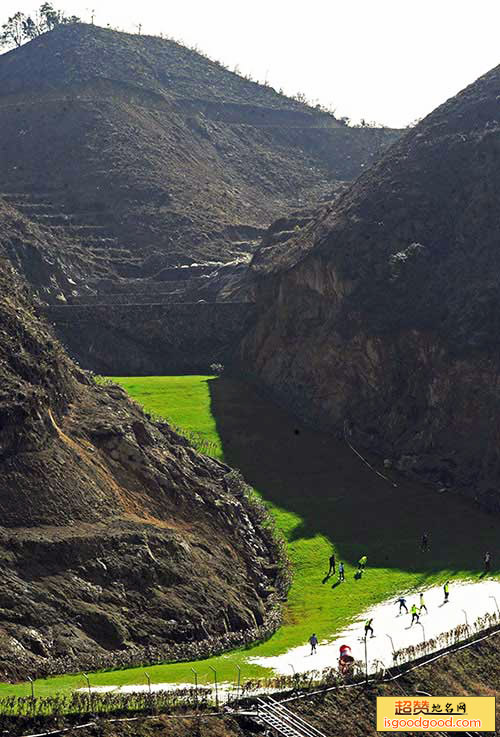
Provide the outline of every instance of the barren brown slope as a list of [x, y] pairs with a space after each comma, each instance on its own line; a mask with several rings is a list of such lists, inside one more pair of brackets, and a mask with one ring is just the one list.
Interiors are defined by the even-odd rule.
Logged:
[[[0, 573], [0, 668], [4, 676], [22, 676], [195, 654], [223, 648], [260, 635], [277, 624], [273, 593], [278, 574], [275, 546], [259, 524], [260, 512], [247, 502], [228, 467], [198, 454], [166, 424], [152, 423], [118, 386], [96, 386], [67, 357], [46, 326], [34, 315], [29, 293], [5, 259], [5, 245], [22, 230], [18, 214], [0, 205], [0, 554], [2, 561]], [[25, 247], [38, 245], [26, 222], [22, 238]]]
[[460, 487], [493, 508], [499, 509], [498, 483], [500, 475], [499, 390], [500, 238], [500, 106], [500, 69], [496, 68], [431, 114], [401, 140], [335, 204], [323, 209], [313, 222], [287, 240], [271, 239], [253, 259], [254, 272], [260, 276], [259, 320], [243, 344], [244, 363], [297, 412], [328, 427], [351, 431], [354, 441], [374, 450], [405, 470], [418, 472], [444, 486]]
[[61, 26], [26, 45], [0, 57], [0, 191], [34, 220], [76, 238], [89, 253], [89, 268], [85, 279], [76, 274], [74, 289], [63, 293], [84, 296], [89, 285], [94, 291], [125, 290], [134, 279], [133, 287], [147, 293], [149, 282], [165, 283], [164, 267], [249, 259], [264, 228], [280, 213], [330, 195], [339, 180], [353, 179], [400, 135], [397, 131], [374, 129], [348, 129], [333, 117], [278, 94], [273, 89], [248, 81], [174, 42], [152, 37], [133, 36], [86, 25]]

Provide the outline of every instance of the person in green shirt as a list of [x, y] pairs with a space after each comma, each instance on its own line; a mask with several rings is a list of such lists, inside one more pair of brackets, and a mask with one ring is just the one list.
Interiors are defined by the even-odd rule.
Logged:
[[449, 581], [447, 581], [444, 585], [443, 590], [444, 588], [444, 603], [448, 603], [449, 599]]
[[411, 608], [411, 612], [412, 618], [410, 627], [411, 626], [412, 626], [414, 622], [419, 623], [419, 613], [416, 604], [414, 603]]
[[424, 596], [422, 592], [421, 591], [420, 595], [419, 614], [421, 614], [424, 608], [427, 615], [428, 611], [424, 600]]
[[363, 571], [365, 568], [367, 561], [367, 557], [368, 556], [364, 555], [359, 559], [358, 566], [358, 571]]

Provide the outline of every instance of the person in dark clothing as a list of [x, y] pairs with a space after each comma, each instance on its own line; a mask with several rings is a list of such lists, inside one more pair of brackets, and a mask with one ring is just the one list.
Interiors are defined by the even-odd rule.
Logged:
[[403, 609], [404, 609], [406, 613], [408, 613], [408, 609], [406, 603], [406, 599], [403, 597], [399, 597], [396, 601], [395, 603], [399, 604], [399, 614], [401, 614]]
[[429, 549], [429, 536], [427, 532], [424, 532], [422, 536], [421, 543], [421, 548], [422, 552], [427, 552]]
[[368, 635], [368, 631], [372, 632], [371, 633], [371, 637], [374, 637], [374, 632], [372, 626], [373, 618], [370, 618], [366, 620], [364, 628], [365, 632], [365, 639], [366, 639]]
[[334, 554], [332, 554], [329, 559], [329, 570], [327, 575], [329, 576], [334, 574], [335, 572], [335, 565], [336, 563]]
[[316, 653], [316, 649], [318, 644], [318, 640], [315, 634], [311, 634], [313, 635], [309, 638], [309, 642], [311, 646], [311, 655]]
[[491, 556], [490, 552], [486, 552], [484, 556], [484, 569], [485, 573], [489, 573], [491, 569]]

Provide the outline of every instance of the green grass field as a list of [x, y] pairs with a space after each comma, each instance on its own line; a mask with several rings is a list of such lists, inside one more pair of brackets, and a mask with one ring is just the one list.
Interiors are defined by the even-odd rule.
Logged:
[[[238, 380], [205, 376], [115, 378], [148, 411], [165, 417], [178, 427], [198, 433], [213, 445], [215, 455], [241, 470], [249, 484], [257, 490], [286, 538], [295, 576], [285, 609], [283, 626], [266, 644], [203, 661], [147, 667], [153, 682], [193, 682], [192, 666], [196, 669], [201, 683], [212, 680], [209, 664], [217, 669], [219, 680], [234, 681], [238, 664], [246, 678], [267, 674], [266, 670], [248, 663], [246, 657], [276, 655], [305, 642], [314, 630], [320, 639], [333, 635], [367, 607], [415, 587], [441, 582], [446, 578], [479, 578], [484, 550], [495, 548], [494, 520], [468, 500], [394, 476], [397, 488], [377, 476], [354, 455], [344, 442], [301, 425], [296, 419], [258, 395], [253, 387]], [[120, 685], [146, 682], [144, 667], [120, 671], [102, 672], [89, 676], [93, 685]], [[85, 685], [81, 675], [37, 681], [35, 686], [38, 696]], [[335, 578], [323, 583], [332, 549], [346, 567], [346, 584], [332, 588]], [[0, 696], [28, 694], [26, 684], [16, 686], [0, 685]], [[368, 557], [368, 572], [359, 580], [353, 578], [358, 559], [365, 552]], [[423, 531], [430, 532], [431, 551], [421, 553], [419, 543]]]

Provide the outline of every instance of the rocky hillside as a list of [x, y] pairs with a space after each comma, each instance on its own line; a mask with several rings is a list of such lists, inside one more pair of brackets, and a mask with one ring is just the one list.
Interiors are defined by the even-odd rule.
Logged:
[[[89, 294], [130, 293], [148, 295], [152, 283], [156, 301], [193, 299], [204, 278], [226, 264], [246, 266], [263, 231], [277, 215], [329, 196], [340, 180], [352, 180], [399, 136], [399, 132], [382, 129], [350, 129], [325, 113], [278, 94], [274, 89], [250, 81], [173, 42], [154, 37], [133, 36], [82, 24], [61, 26], [24, 46], [0, 56], [0, 193], [51, 236], [68, 241], [65, 277], [75, 282], [70, 286], [56, 274], [28, 273], [35, 284], [49, 290], [44, 299], [83, 299]], [[82, 272], [72, 254], [84, 251], [86, 267]], [[203, 298], [213, 298], [221, 286], [218, 281], [214, 290], [204, 290]]]
[[277, 625], [276, 588], [279, 583], [276, 546], [261, 526], [262, 512], [247, 501], [237, 476], [221, 463], [199, 455], [165, 423], [152, 422], [117, 386], [96, 385], [68, 359], [59, 344], [33, 311], [30, 294], [8, 262], [5, 252], [18, 237], [37, 253], [37, 234], [12, 210], [0, 204], [0, 531], [0, 670], [3, 678], [179, 657], [218, 650], [264, 635]]
[[252, 261], [260, 312], [257, 322], [244, 341], [241, 354], [245, 365], [299, 414], [326, 427], [349, 432], [355, 442], [380, 454], [405, 471], [418, 473], [442, 486], [462, 488], [491, 508], [500, 509], [498, 483], [500, 479], [499, 374], [500, 257], [498, 247], [500, 236], [500, 106], [500, 70], [498, 66], [431, 114], [406, 135], [337, 202], [322, 208], [314, 219], [295, 230], [280, 225], [287, 237], [269, 237]]

